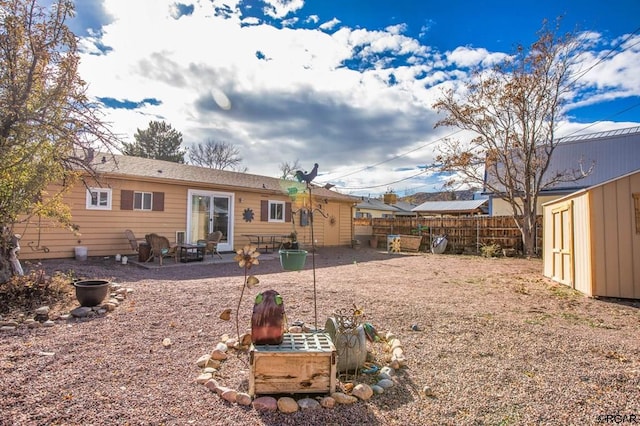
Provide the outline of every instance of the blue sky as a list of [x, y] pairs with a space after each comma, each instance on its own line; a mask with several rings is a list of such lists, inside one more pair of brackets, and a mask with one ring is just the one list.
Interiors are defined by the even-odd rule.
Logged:
[[[568, 105], [567, 119], [558, 126], [560, 135], [588, 133], [640, 125], [640, 8], [638, 0], [587, 1], [483, 1], [351, 0], [337, 1], [271, 0], [265, 1], [215, 0], [76, 0], [77, 16], [68, 24], [81, 39], [81, 76], [89, 85], [89, 94], [104, 105], [105, 118], [124, 141], [132, 141], [136, 129], [146, 129], [150, 120], [164, 120], [182, 133], [186, 147], [209, 140], [229, 142], [239, 148], [248, 172], [277, 177], [282, 163], [298, 160], [304, 169], [310, 170], [316, 161], [320, 165], [317, 183], [331, 182], [343, 193], [375, 196], [391, 189], [399, 194], [436, 191], [442, 188], [442, 177], [420, 168], [432, 162], [441, 138], [453, 135], [456, 129], [433, 128], [440, 118], [431, 107], [444, 88], [460, 84], [475, 65], [490, 64], [512, 52], [517, 44], [530, 45], [544, 20], [563, 16], [562, 30], [584, 32], [592, 42], [583, 69], [599, 63], [580, 79], [589, 92], [578, 102]], [[469, 137], [456, 132], [455, 137]]]

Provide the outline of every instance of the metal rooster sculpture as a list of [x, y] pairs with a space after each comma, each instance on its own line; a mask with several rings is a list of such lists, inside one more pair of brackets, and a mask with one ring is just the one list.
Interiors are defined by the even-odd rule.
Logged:
[[303, 181], [309, 184], [317, 177], [318, 169], [318, 163], [315, 163], [313, 168], [310, 173], [305, 173], [300, 170], [299, 170], [295, 172], [295, 176], [299, 182], [303, 182]]

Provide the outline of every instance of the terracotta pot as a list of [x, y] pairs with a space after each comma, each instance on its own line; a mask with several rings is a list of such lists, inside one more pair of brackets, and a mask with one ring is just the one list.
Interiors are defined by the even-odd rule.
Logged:
[[73, 283], [76, 293], [76, 297], [81, 306], [88, 307], [96, 306], [100, 304], [108, 294], [110, 286], [110, 282], [105, 280], [81, 280]]

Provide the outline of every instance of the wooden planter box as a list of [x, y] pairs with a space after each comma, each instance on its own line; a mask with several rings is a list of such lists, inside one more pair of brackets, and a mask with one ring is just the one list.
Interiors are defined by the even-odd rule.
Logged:
[[254, 345], [250, 351], [250, 365], [251, 369], [249, 385], [249, 393], [252, 397], [257, 394], [304, 393], [335, 393], [336, 381], [336, 350], [329, 337], [322, 333], [285, 333], [283, 343], [279, 345]]
[[404, 251], [416, 252], [419, 251], [422, 240], [422, 236], [410, 235], [400, 235], [401, 250]]

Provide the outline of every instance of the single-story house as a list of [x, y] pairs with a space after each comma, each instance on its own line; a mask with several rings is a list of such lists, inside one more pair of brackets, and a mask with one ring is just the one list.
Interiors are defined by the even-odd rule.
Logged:
[[589, 296], [640, 299], [640, 167], [636, 171], [606, 182], [598, 184], [544, 204], [544, 222], [543, 253], [544, 275], [559, 283], [567, 285]]
[[466, 216], [486, 214], [487, 212], [488, 199], [476, 199], [474, 200], [462, 200], [440, 201], [427, 201], [413, 208], [412, 211], [420, 216]]
[[16, 227], [15, 232], [22, 235], [20, 259], [33, 259], [73, 257], [77, 246], [86, 247], [89, 256], [107, 256], [130, 253], [132, 249], [124, 233], [126, 229], [132, 230], [137, 239], [143, 240], [145, 234], [154, 233], [167, 237], [171, 243], [194, 243], [214, 231], [222, 230], [223, 238], [218, 247], [220, 252], [237, 250], [249, 242], [248, 234], [289, 234], [293, 231], [297, 232], [297, 239], [302, 247], [310, 247], [312, 242], [310, 214], [313, 214], [313, 235], [317, 247], [351, 245], [353, 208], [359, 198], [341, 194], [335, 191], [312, 185], [311, 198], [304, 183], [252, 174], [206, 168], [145, 158], [115, 155], [96, 156], [97, 180], [85, 175], [85, 185], [77, 184], [64, 196], [64, 202], [69, 205], [76, 233], [54, 226], [43, 218], [33, 217], [25, 228]]
[[392, 193], [383, 194], [383, 200], [366, 197], [361, 198], [355, 207], [354, 214], [354, 218], [385, 218], [415, 216], [412, 210], [415, 205], [404, 201], [399, 201], [396, 195]]
[[[578, 179], [567, 182], [560, 182], [540, 192], [537, 206], [538, 214], [542, 215], [542, 205], [548, 202], [583, 189], [591, 187], [637, 170], [640, 166], [640, 127], [633, 127], [584, 135], [572, 136], [559, 139], [558, 144], [553, 152], [550, 163], [545, 176], [552, 176], [558, 173], [574, 173]], [[511, 206], [505, 201], [490, 193], [486, 193], [489, 197], [489, 214], [493, 216], [509, 216], [513, 214]], [[485, 179], [491, 178], [487, 175]]]

